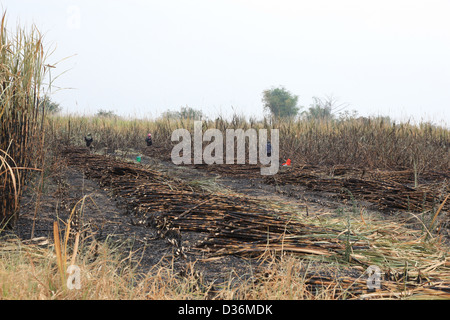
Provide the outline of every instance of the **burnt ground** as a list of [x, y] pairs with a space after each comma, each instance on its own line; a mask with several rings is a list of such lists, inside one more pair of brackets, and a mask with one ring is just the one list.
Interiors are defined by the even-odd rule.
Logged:
[[[29, 185], [23, 196], [20, 216], [14, 232], [22, 239], [37, 239], [46, 238], [53, 242], [53, 221], [60, 221], [60, 228], [63, 228], [63, 221], [67, 221], [71, 211], [82, 198], [86, 196], [83, 214], [83, 226], [98, 241], [108, 240], [112, 245], [120, 245], [125, 256], [132, 251], [135, 257], [139, 272], [147, 272], [157, 265], [170, 265], [181, 274], [186, 271], [187, 265], [195, 263], [195, 268], [207, 282], [213, 281], [224, 282], [231, 278], [246, 278], [252, 276], [259, 264], [256, 259], [232, 255], [210, 258], [195, 250], [186, 250], [183, 256], [177, 255], [171, 242], [159, 235], [158, 229], [150, 225], [140, 224], [138, 220], [126, 206], [127, 199], [122, 199], [103, 189], [97, 181], [88, 178], [76, 167], [62, 164], [57, 172], [46, 178], [39, 202], [33, 236], [32, 231], [37, 199], [35, 181]], [[177, 167], [170, 162], [143, 156], [142, 165], [150, 167], [177, 179], [207, 188], [218, 188], [224, 192], [236, 192], [268, 202], [276, 201], [290, 204], [302, 212], [317, 214], [345, 205], [327, 197], [305, 192], [295, 197], [288, 186], [276, 186], [264, 184], [261, 179], [246, 179], [242, 177], [220, 177], [216, 174], [190, 167]], [[205, 238], [208, 233], [192, 232], [182, 232], [182, 246], [186, 248], [192, 247]], [[134, 156], [129, 156], [128, 160], [132, 160]], [[354, 274], [354, 269], [347, 271]]]
[[[181, 243], [185, 251], [180, 256], [170, 239], [161, 236], [157, 228], [149, 224], [140, 223], [127, 204], [128, 200], [113, 194], [104, 188], [95, 179], [88, 179], [78, 167], [62, 165], [51, 176], [47, 177], [39, 200], [36, 223], [33, 236], [32, 231], [37, 199], [35, 188], [36, 182], [30, 184], [22, 199], [21, 215], [14, 232], [22, 239], [46, 238], [53, 242], [53, 221], [66, 221], [72, 209], [86, 195], [82, 223], [89, 236], [99, 241], [107, 241], [113, 245], [120, 246], [125, 257], [133, 251], [138, 272], [147, 272], [157, 265], [171, 266], [181, 275], [186, 273], [189, 266], [195, 265], [195, 269], [206, 283], [214, 281], [221, 283], [233, 278], [249, 278], [257, 272], [259, 263], [256, 259], [239, 255], [224, 255], [211, 258], [202, 251], [190, 250], [209, 235], [204, 232], [182, 232]], [[266, 184], [264, 179], [253, 176], [249, 177], [241, 176], [223, 175], [190, 166], [184, 167], [175, 166], [171, 162], [143, 155], [141, 165], [150, 167], [173, 178], [214, 191], [238, 193], [266, 202], [281, 202], [309, 215], [340, 215], [339, 210], [351, 210], [353, 204], [341, 199], [332, 193], [313, 191], [301, 186]], [[359, 201], [357, 206], [364, 207], [371, 214], [375, 214], [382, 219], [387, 217], [374, 209], [370, 202]], [[361, 275], [360, 269], [349, 268], [339, 271], [340, 276], [349, 275], [355, 279]], [[135, 155], [127, 155], [129, 161], [135, 159]], [[320, 274], [325, 274], [324, 268], [318, 268]], [[329, 270], [329, 274], [335, 274], [336, 270]]]

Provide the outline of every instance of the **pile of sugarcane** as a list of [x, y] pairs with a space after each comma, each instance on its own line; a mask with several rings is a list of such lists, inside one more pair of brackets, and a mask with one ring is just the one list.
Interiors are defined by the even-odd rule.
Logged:
[[[304, 186], [312, 191], [325, 192], [336, 194], [342, 199], [353, 200], [364, 200], [375, 205], [377, 209], [385, 211], [404, 210], [415, 212], [422, 212], [429, 210], [436, 209], [450, 192], [450, 172], [442, 172], [428, 171], [418, 174], [410, 169], [388, 170], [367, 170], [342, 166], [337, 166], [328, 168], [309, 165], [290, 167], [281, 167], [279, 172], [273, 176], [261, 176], [260, 165], [243, 164], [239, 165], [220, 164], [206, 165], [191, 165], [197, 169], [204, 170], [210, 173], [226, 177], [233, 177], [251, 179], [262, 179], [264, 183], [280, 185], [295, 185]], [[450, 201], [444, 204], [443, 210], [450, 210]]]
[[[276, 175], [265, 177], [264, 182], [269, 184], [284, 185], [298, 185], [314, 191], [334, 193], [345, 199], [350, 199], [364, 200], [376, 205], [378, 209], [387, 211], [400, 210], [422, 212], [438, 207], [450, 192], [450, 173], [446, 172], [439, 173], [433, 172], [426, 172], [421, 175], [421, 180], [427, 182], [415, 185], [414, 172], [410, 170], [392, 171], [366, 171], [358, 169], [344, 168], [333, 168], [326, 170], [315, 167], [294, 167], [287, 171], [281, 172]], [[443, 210], [450, 210], [450, 202], [444, 204]]]
[[402, 275], [395, 279], [387, 275], [380, 275], [380, 288], [369, 290], [367, 283], [367, 277], [356, 278], [348, 276], [344, 276], [340, 277], [324, 275], [309, 275], [305, 276], [305, 282], [308, 290], [313, 291], [323, 288], [333, 289], [333, 299], [400, 299], [409, 297], [415, 295], [417, 299], [450, 299], [450, 287], [448, 283], [436, 282], [429, 282], [424, 285], [425, 278], [419, 276], [412, 278]]
[[[329, 238], [330, 230], [304, 224], [285, 215], [276, 215], [265, 210], [254, 200], [249, 199], [236, 195], [210, 194], [179, 181], [175, 181], [157, 171], [131, 163], [118, 161], [101, 155], [90, 154], [83, 148], [65, 150], [69, 164], [79, 166], [89, 178], [96, 179], [104, 188], [112, 191], [115, 195], [125, 199], [129, 211], [145, 218], [146, 223], [156, 226], [163, 226], [169, 229], [178, 229], [182, 231], [205, 232], [209, 235], [200, 246], [215, 254], [249, 254], [260, 253], [266, 250], [283, 251], [327, 255], [332, 251], [344, 252], [344, 246], [337, 238]], [[313, 240], [309, 239], [309, 235], [314, 235]]]

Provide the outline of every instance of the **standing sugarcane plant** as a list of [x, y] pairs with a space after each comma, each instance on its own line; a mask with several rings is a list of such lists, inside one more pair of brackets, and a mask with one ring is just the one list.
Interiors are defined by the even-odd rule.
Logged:
[[[42, 36], [34, 25], [28, 32], [18, 27], [15, 33], [8, 31], [6, 27], [5, 12], [2, 17], [0, 31], [0, 151], [5, 155], [9, 155], [3, 157], [3, 168], [11, 167], [11, 170], [0, 170], [0, 227], [12, 226], [16, 223], [20, 203], [21, 189], [17, 187], [25, 184], [29, 169], [36, 169], [42, 163], [44, 135], [43, 119], [45, 111], [40, 104], [44, 78], [49, 68], [45, 64], [46, 55], [42, 42]], [[11, 172], [15, 172], [12, 180]]]

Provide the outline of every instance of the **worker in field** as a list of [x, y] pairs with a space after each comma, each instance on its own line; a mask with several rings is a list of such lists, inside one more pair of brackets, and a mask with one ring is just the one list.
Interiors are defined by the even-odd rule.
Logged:
[[145, 140], [147, 144], [147, 146], [151, 146], [152, 144], [152, 137], [151, 133], [148, 133], [146, 140]]
[[271, 145], [270, 141], [268, 141], [266, 146], [267, 156], [270, 157], [271, 157], [272, 146]]
[[86, 147], [91, 147], [92, 141], [93, 143], [93, 139], [91, 133], [87, 133], [89, 134], [85, 137]]

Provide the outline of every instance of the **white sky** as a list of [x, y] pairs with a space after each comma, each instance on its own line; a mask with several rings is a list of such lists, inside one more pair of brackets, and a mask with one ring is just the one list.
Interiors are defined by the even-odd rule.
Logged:
[[69, 69], [54, 82], [55, 87], [72, 88], [54, 92], [53, 99], [61, 104], [68, 113], [93, 114], [99, 109], [112, 110], [121, 115], [156, 117], [167, 109], [176, 110], [185, 105], [203, 110], [208, 116], [228, 115], [233, 112], [260, 117], [263, 111], [261, 99], [263, 89], [281, 85], [298, 96], [300, 105], [309, 106], [313, 96], [333, 95], [361, 115], [388, 115], [397, 119], [428, 120], [439, 124], [450, 123], [450, 0], [365, 0], [191, 0], [187, 1], [175, 0], [89, 0], [0, 0], [7, 13], [8, 29], [14, 29], [18, 18], [22, 26], [36, 24], [45, 35], [45, 44], [57, 49], [47, 62], [52, 64], [64, 57], [76, 55], [60, 63], [52, 72], [53, 77]]

